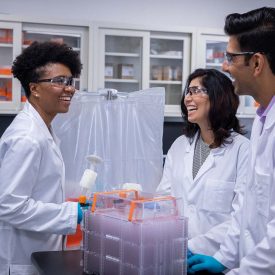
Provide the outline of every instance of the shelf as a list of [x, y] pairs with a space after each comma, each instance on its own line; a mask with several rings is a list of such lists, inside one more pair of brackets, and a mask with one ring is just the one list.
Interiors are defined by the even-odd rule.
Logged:
[[4, 47], [8, 48], [13, 47], [13, 44], [9, 43], [0, 43], [0, 47]]
[[111, 52], [107, 52], [106, 51], [105, 56], [116, 56], [120, 57], [118, 56], [123, 57], [140, 57], [140, 54], [136, 53], [127, 53]]
[[182, 81], [168, 80], [150, 80], [150, 84], [168, 84], [177, 85], [181, 85], [182, 83]]
[[81, 36], [80, 34], [72, 33], [71, 32], [67, 33], [62, 31], [58, 32], [52, 31], [34, 30], [23, 29], [23, 33], [24, 32], [28, 34], [32, 34], [40, 36], [43, 35], [53, 36], [68, 37], [81, 38]]
[[222, 63], [218, 63], [210, 62], [212, 63], [208, 62], [207, 61], [206, 66], [217, 67], [222, 67], [223, 64]]
[[138, 80], [134, 79], [105, 79], [105, 82], [110, 82], [125, 83], [138, 83]]
[[166, 55], [152, 55], [151, 53], [150, 58], [161, 59], [178, 59], [182, 60], [182, 56], [178, 56]]
[[[24, 49], [30, 46], [32, 44], [27, 44], [29, 45], [22, 45], [22, 49]], [[71, 48], [75, 51], [80, 51], [81, 49], [77, 47], [76, 48], [74, 47]]]
[[255, 118], [255, 114], [249, 114], [241, 113], [237, 113], [236, 117], [237, 116], [239, 118], [249, 118], [254, 119]]
[[8, 75], [0, 74], [0, 78], [3, 79], [12, 79], [12, 75]]

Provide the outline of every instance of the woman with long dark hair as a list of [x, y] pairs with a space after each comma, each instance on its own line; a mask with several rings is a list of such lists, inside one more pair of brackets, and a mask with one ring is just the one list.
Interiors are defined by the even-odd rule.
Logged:
[[189, 240], [188, 245], [191, 252], [212, 255], [217, 251], [227, 231], [232, 214], [238, 209], [242, 199], [242, 191], [246, 175], [249, 140], [242, 135], [242, 128], [236, 115], [239, 104], [239, 98], [234, 92], [234, 88], [230, 79], [222, 73], [213, 69], [196, 69], [188, 78], [181, 102], [181, 106], [183, 121], [183, 134], [172, 145], [167, 155], [162, 179], [157, 191], [161, 193], [166, 193], [182, 198], [184, 213], [189, 219]]

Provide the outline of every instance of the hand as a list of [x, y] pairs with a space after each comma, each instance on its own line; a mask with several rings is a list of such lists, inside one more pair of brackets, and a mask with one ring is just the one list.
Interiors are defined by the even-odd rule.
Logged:
[[227, 268], [219, 262], [213, 257], [199, 254], [196, 254], [188, 258], [187, 262], [188, 264], [188, 273], [191, 274], [195, 274], [195, 272], [204, 270], [208, 271], [212, 273], [219, 273], [225, 270]]
[[188, 248], [187, 251], [187, 259], [188, 259], [194, 255]]
[[80, 224], [83, 218], [82, 208], [81, 207], [79, 202], [78, 204], [78, 210], [77, 223]]

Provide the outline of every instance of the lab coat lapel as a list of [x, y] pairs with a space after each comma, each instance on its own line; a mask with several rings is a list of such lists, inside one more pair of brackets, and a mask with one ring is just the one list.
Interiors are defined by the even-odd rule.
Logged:
[[197, 138], [198, 134], [196, 134], [191, 144], [189, 142], [187, 145], [185, 150], [184, 159], [184, 176], [185, 174], [188, 180], [191, 184], [192, 186], [193, 182], [193, 176], [192, 171], [193, 163], [194, 151], [195, 145]]
[[[255, 165], [256, 151], [258, 150], [258, 146], [260, 137], [263, 130], [263, 124], [260, 120], [259, 117], [256, 117], [253, 125], [251, 137], [251, 144], [253, 144], [253, 146], [250, 146], [251, 154], [251, 162], [253, 168]], [[264, 145], [263, 143], [262, 145]]]
[[274, 120], [275, 114], [275, 104], [273, 104], [273, 105], [269, 111], [267, 115], [266, 120], [264, 126], [264, 130], [266, 130], [272, 128], [273, 128], [273, 127], [275, 123], [275, 118]]
[[[272, 137], [270, 137], [270, 129], [273, 129], [275, 122], [274, 118], [275, 116], [275, 103], [269, 111], [266, 117], [265, 123], [263, 124], [258, 117], [256, 122], [255, 120], [255, 128], [253, 134], [254, 140], [253, 138], [252, 144], [254, 145], [252, 149], [253, 153], [252, 155], [253, 157], [253, 163], [254, 165], [256, 155], [260, 155], [261, 153], [265, 151], [265, 146], [266, 148], [267, 140]], [[256, 153], [255, 149], [256, 150], [258, 151]], [[257, 144], [256, 146], [253, 144]]]
[[215, 165], [215, 160], [216, 156], [224, 153], [225, 147], [220, 147], [218, 148], [212, 149], [209, 154], [205, 161], [202, 165], [197, 174], [194, 180], [194, 182], [198, 181], [203, 175]]
[[58, 138], [55, 135], [51, 126], [50, 131], [39, 114], [29, 102], [27, 101], [25, 104], [24, 110], [23, 111], [30, 115], [36, 123], [41, 131], [41, 135], [42, 133], [46, 138], [49, 145], [53, 150], [57, 157], [61, 160], [62, 164], [62, 174], [63, 172], [62, 181], [62, 188], [63, 198], [64, 200], [64, 195], [65, 175], [65, 171], [64, 164], [61, 152], [59, 148], [59, 144], [60, 142]]
[[46, 138], [49, 144], [53, 149], [56, 154], [62, 161], [63, 163], [63, 159], [59, 148], [57, 143], [59, 142], [55, 135], [54, 134], [51, 128], [51, 133], [49, 130], [45, 123], [39, 114], [31, 104], [27, 101], [25, 104], [24, 111], [30, 115], [36, 123], [36, 124], [39, 128], [43, 134]]
[[54, 150], [58, 156], [62, 161], [63, 163], [63, 158], [59, 147], [60, 145], [60, 141], [55, 134], [52, 128], [52, 127], [50, 128], [51, 132], [51, 144]]
[[62, 162], [62, 175], [63, 173], [62, 180], [62, 187], [63, 201], [65, 198], [65, 168], [63, 158], [60, 149], [60, 141], [58, 137], [57, 137], [53, 131], [52, 126], [51, 128], [52, 138], [54, 142], [52, 142], [52, 145], [54, 150], [57, 154], [61, 160]]

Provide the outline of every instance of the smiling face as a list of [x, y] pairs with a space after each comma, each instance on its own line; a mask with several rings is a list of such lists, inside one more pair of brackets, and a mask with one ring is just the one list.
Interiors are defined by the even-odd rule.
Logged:
[[[254, 95], [253, 90], [253, 85], [250, 84], [253, 83], [253, 69], [249, 61], [251, 60], [246, 61], [244, 55], [239, 55], [241, 56], [237, 56], [233, 57], [232, 62], [228, 63], [227, 61], [224, 61], [222, 69], [226, 72], [230, 74], [235, 91], [236, 94], [241, 95]], [[241, 52], [239, 44], [236, 38], [237, 37], [231, 36], [228, 43], [227, 48], [227, 52], [228, 52], [232, 53]]]
[[[47, 125], [49, 126], [54, 117], [59, 113], [64, 113], [68, 112], [71, 100], [75, 92], [75, 88], [72, 86], [58, 85], [54, 83], [48, 82], [40, 82], [38, 83], [30, 83], [31, 95], [29, 99], [30, 102], [38, 112]], [[71, 72], [69, 68], [61, 64], [57, 63], [51, 63], [42, 68], [43, 72], [39, 80], [50, 79], [61, 76], [70, 77], [72, 76]]]
[[[210, 104], [209, 97], [206, 93], [197, 93], [199, 94], [187, 95], [185, 96], [184, 103], [187, 109], [188, 113], [188, 121], [192, 123], [196, 123], [201, 129], [204, 128], [209, 128], [209, 121], [208, 116], [210, 108]], [[195, 86], [199, 87], [203, 87], [202, 84], [201, 77], [196, 77], [198, 78], [195, 78], [190, 82], [189, 87], [193, 87]]]

